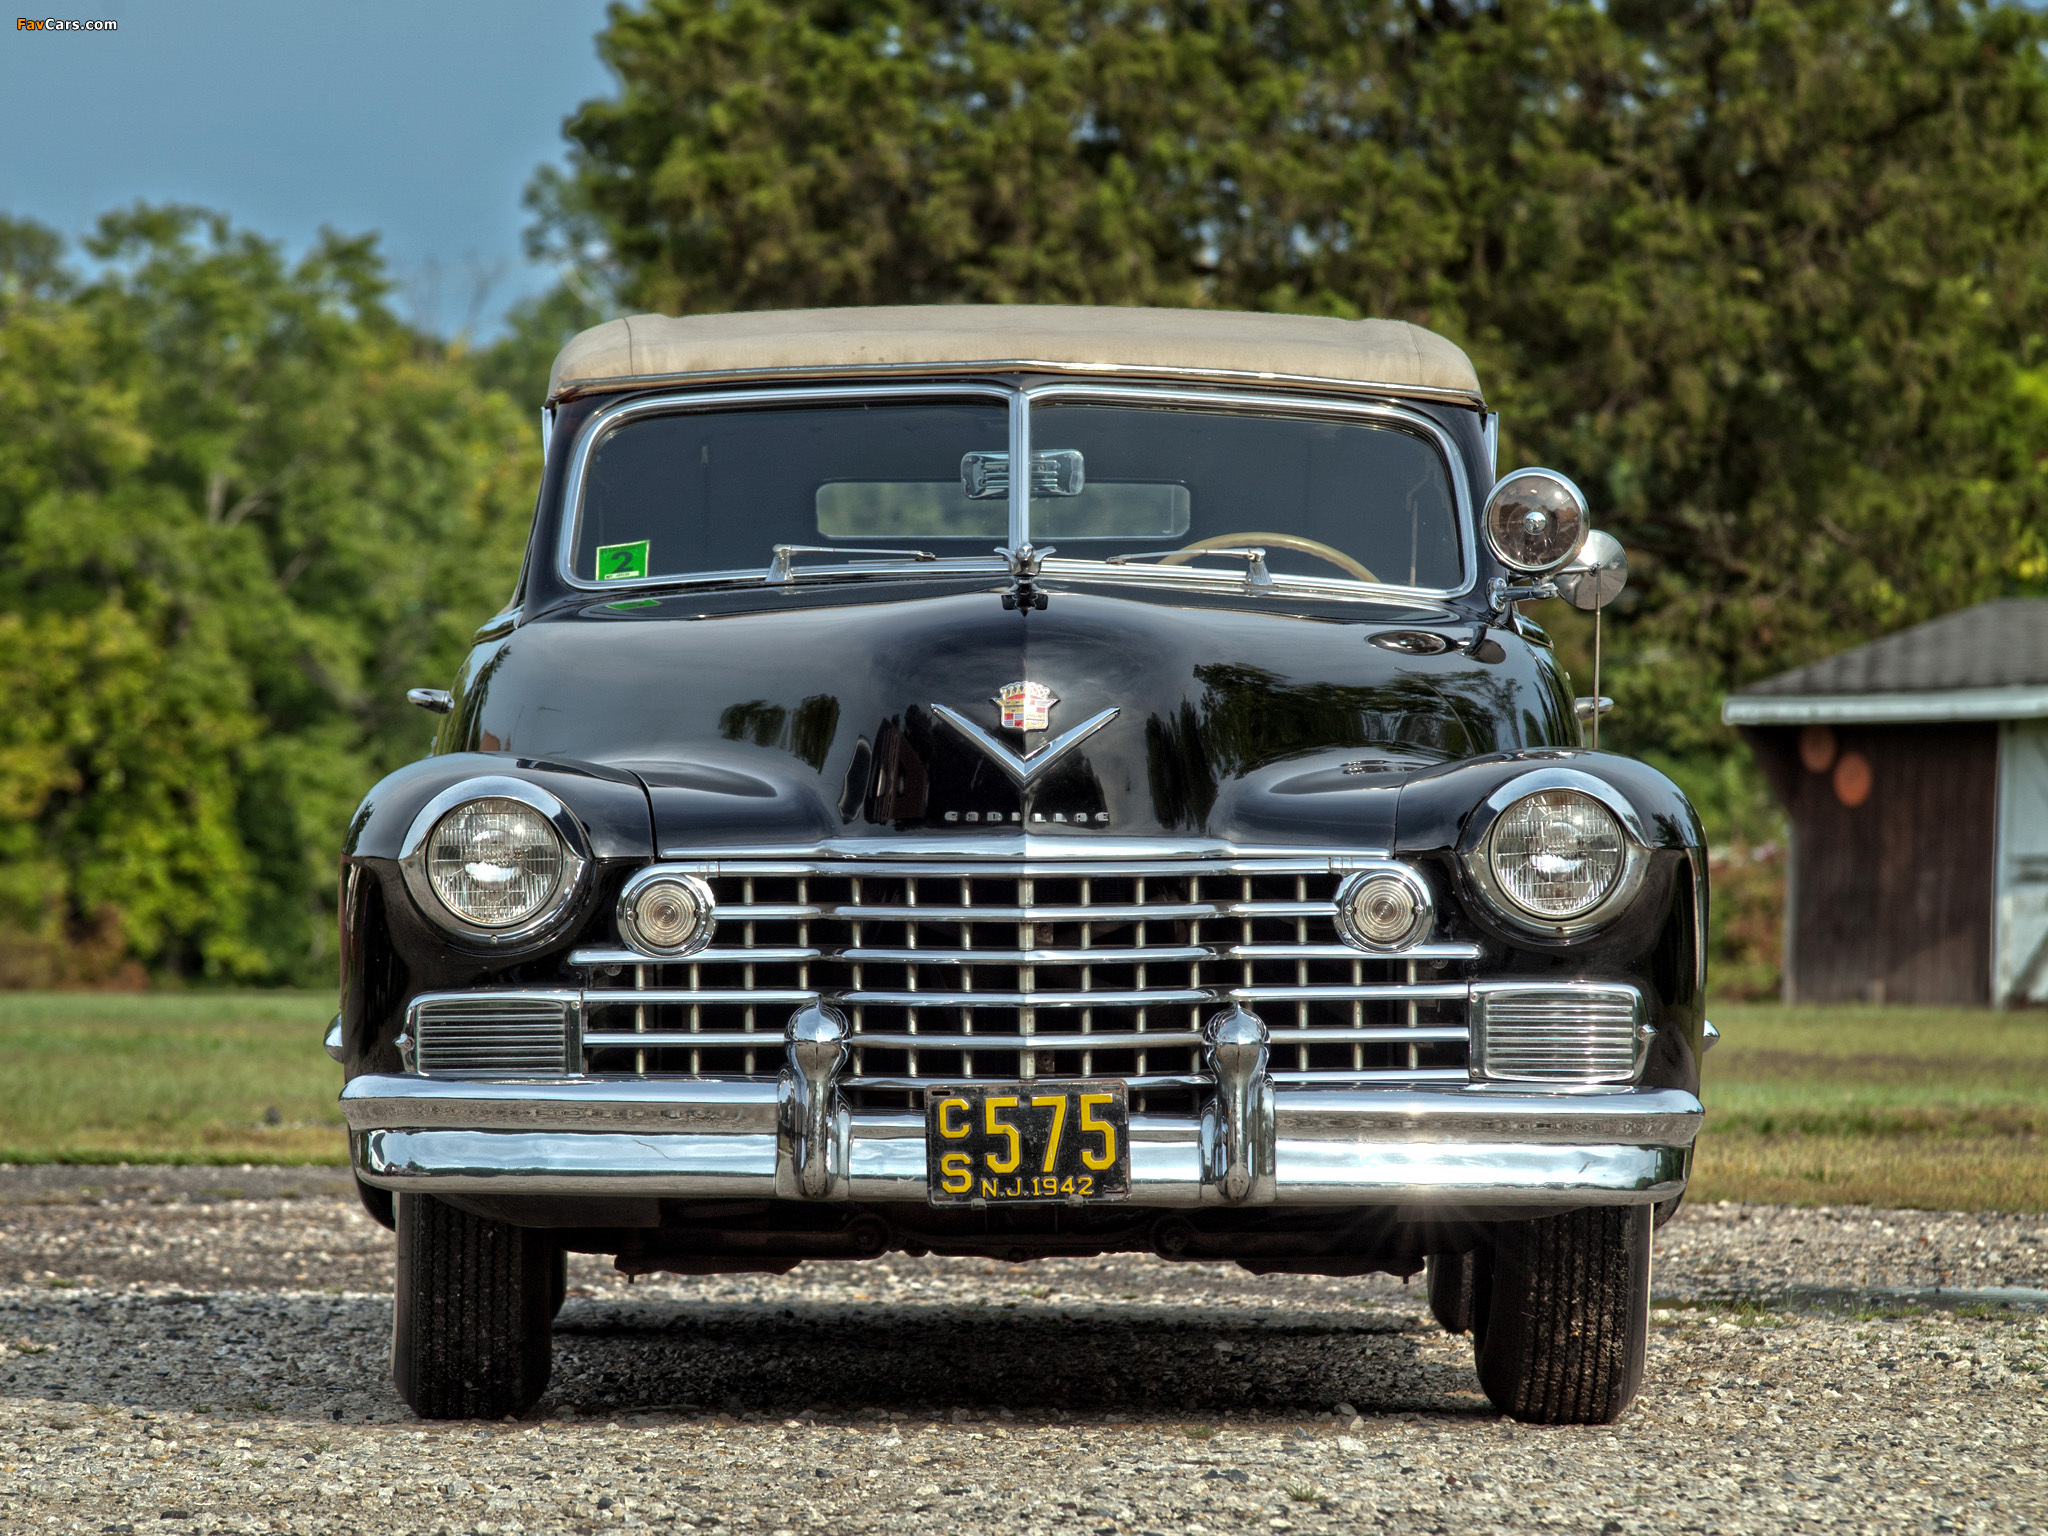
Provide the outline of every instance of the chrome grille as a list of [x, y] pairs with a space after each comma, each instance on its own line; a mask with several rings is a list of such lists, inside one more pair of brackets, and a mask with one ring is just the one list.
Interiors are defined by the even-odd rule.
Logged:
[[1643, 997], [1634, 987], [1580, 983], [1527, 986], [1510, 983], [1482, 983], [1473, 988], [1472, 1025], [1475, 1076], [1504, 1081], [1602, 1083], [1627, 1082], [1636, 1075], [1645, 1046]]
[[1340, 941], [1332, 901], [1345, 872], [1341, 860], [1318, 859], [1073, 866], [728, 864], [689, 866], [713, 885], [720, 915], [711, 948], [682, 961], [657, 963], [625, 950], [578, 950], [571, 962], [586, 975], [584, 1055], [588, 1071], [770, 1076], [781, 1066], [781, 1028], [794, 1007], [818, 997], [847, 1013], [855, 1036], [848, 1087], [872, 1105], [904, 1106], [925, 1083], [969, 1078], [1121, 1076], [1136, 1090], [1170, 1093], [1208, 1084], [1199, 1045], [1203, 1020], [1226, 1000], [1246, 1002], [1270, 1025], [1275, 1076], [1282, 1084], [1466, 1079], [1466, 966], [1476, 946], [1439, 943], [1396, 958], [1374, 957]]
[[429, 994], [413, 1001], [408, 1013], [407, 1035], [414, 1069], [426, 1076], [499, 1077], [554, 1077], [576, 1069], [578, 1004], [575, 994]]

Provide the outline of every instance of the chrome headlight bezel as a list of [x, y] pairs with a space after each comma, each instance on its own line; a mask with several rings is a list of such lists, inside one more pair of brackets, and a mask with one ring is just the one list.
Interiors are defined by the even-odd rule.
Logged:
[[[1429, 883], [1417, 870], [1405, 864], [1391, 861], [1357, 868], [1342, 882], [1335, 896], [1336, 926], [1345, 943], [1365, 953], [1388, 955], [1398, 954], [1428, 943], [1435, 931], [1436, 921], [1435, 899]], [[1352, 899], [1370, 881], [1396, 879], [1407, 888], [1415, 900], [1417, 909], [1409, 934], [1397, 943], [1388, 944], [1374, 941], [1354, 927], [1351, 912]]]
[[[423, 916], [437, 928], [468, 945], [488, 949], [531, 947], [554, 937], [585, 896], [592, 865], [590, 845], [580, 821], [559, 798], [539, 786], [507, 776], [489, 775], [466, 779], [434, 795], [414, 818], [401, 845], [399, 865], [406, 887]], [[476, 800], [499, 799], [516, 801], [541, 814], [564, 845], [564, 871], [552, 896], [538, 912], [514, 925], [490, 928], [470, 921], [444, 904], [427, 870], [427, 849], [434, 830], [449, 814]]]
[[[714, 892], [703, 878], [685, 867], [655, 864], [636, 872], [621, 888], [615, 912], [620, 939], [629, 948], [654, 960], [673, 960], [699, 954], [710, 945], [717, 926], [717, 905]], [[702, 922], [689, 940], [678, 946], [662, 946], [649, 941], [641, 931], [637, 919], [637, 897], [650, 885], [666, 881], [684, 887], [702, 911]]]
[[[1459, 846], [1460, 862], [1491, 916], [1525, 933], [1556, 939], [1571, 939], [1605, 926], [1625, 910], [1640, 889], [1647, 866], [1649, 842], [1640, 817], [1628, 799], [1609, 783], [1583, 771], [1552, 767], [1533, 770], [1506, 781], [1487, 796], [1469, 820]], [[1592, 907], [1564, 919], [1530, 911], [1515, 900], [1497, 878], [1492, 863], [1492, 834], [1501, 817], [1526, 797], [1548, 791], [1576, 792], [1594, 800], [1615, 817], [1622, 831], [1623, 867], [1611, 890]]]
[[[1561, 569], [1570, 563], [1583, 545], [1591, 527], [1589, 507], [1583, 492], [1570, 478], [1557, 471], [1538, 466], [1529, 466], [1500, 477], [1490, 490], [1481, 507], [1479, 520], [1481, 531], [1490, 552], [1508, 569], [1524, 576], [1540, 575]], [[1499, 504], [1517, 481], [1535, 480], [1563, 493], [1576, 519], [1577, 533], [1568, 546], [1560, 546], [1562, 551], [1545, 560], [1529, 560], [1518, 556], [1504, 546], [1495, 525], [1495, 515]]]

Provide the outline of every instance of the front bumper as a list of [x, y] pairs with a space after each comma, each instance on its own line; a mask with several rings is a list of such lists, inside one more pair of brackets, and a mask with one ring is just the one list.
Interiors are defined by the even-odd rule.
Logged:
[[[789, 1082], [634, 1078], [498, 1082], [365, 1074], [349, 1082], [342, 1095], [356, 1170], [366, 1183], [401, 1192], [768, 1198], [924, 1203], [927, 1185], [923, 1116], [835, 1111], [819, 1126], [822, 1180], [806, 1180], [806, 1120]], [[1260, 1178], [1233, 1186], [1217, 1117], [1132, 1116], [1130, 1204], [1137, 1206], [1449, 1204], [1544, 1208], [1657, 1202], [1682, 1193], [1703, 1111], [1695, 1095], [1671, 1088], [1537, 1093], [1476, 1086], [1438, 1088], [1273, 1090], [1261, 1110], [1268, 1140]]]

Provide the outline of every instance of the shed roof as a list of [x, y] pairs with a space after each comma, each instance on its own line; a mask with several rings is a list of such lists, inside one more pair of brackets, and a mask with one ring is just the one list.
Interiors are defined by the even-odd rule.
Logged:
[[1762, 681], [1729, 696], [1723, 718], [1738, 725], [2017, 719], [2048, 717], [2048, 599], [1999, 599], [1938, 618]]
[[1046, 305], [937, 305], [742, 312], [682, 317], [636, 315], [609, 321], [571, 338], [555, 360], [547, 398], [642, 387], [657, 382], [707, 382], [799, 374], [863, 374], [1026, 368], [1114, 376], [1192, 376], [1234, 382], [1293, 382], [1363, 388], [1479, 406], [1484, 404], [1475, 370], [1462, 348], [1434, 333], [1404, 321], [1200, 310]]

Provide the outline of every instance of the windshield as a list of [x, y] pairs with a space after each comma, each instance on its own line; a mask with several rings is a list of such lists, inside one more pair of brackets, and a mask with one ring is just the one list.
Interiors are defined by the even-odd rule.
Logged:
[[1008, 435], [1007, 406], [995, 399], [943, 403], [879, 403], [683, 412], [627, 419], [602, 436], [588, 458], [571, 568], [585, 582], [765, 568], [777, 544], [916, 547], [944, 556], [984, 555], [1007, 542], [1007, 490], [975, 500], [963, 484], [962, 463], [975, 457], [1003, 459]]
[[1179, 407], [1055, 402], [1034, 407], [1031, 428], [1033, 461], [1070, 453], [1079, 458], [1082, 489], [1069, 495], [1043, 488], [1031, 502], [1031, 543], [1057, 546], [1061, 557], [1170, 556], [1199, 547], [1263, 547], [1270, 572], [1319, 579], [1349, 579], [1423, 588], [1455, 588], [1463, 565], [1452, 491], [1444, 461], [1427, 439], [1398, 427], [1363, 420]]
[[[824, 567], [838, 549], [861, 561], [917, 551], [944, 559], [983, 558], [1010, 542], [1009, 408], [1002, 398], [874, 400], [625, 413], [599, 431], [587, 453], [568, 554], [574, 576], [593, 583], [767, 570], [777, 545], [794, 546]], [[1028, 542], [1057, 547], [1059, 559], [1243, 568], [1250, 557], [1223, 552], [1259, 548], [1272, 575], [1454, 590], [1462, 578], [1462, 550], [1449, 471], [1436, 445], [1420, 433], [1379, 419], [1217, 405], [1054, 399], [1032, 407]]]

